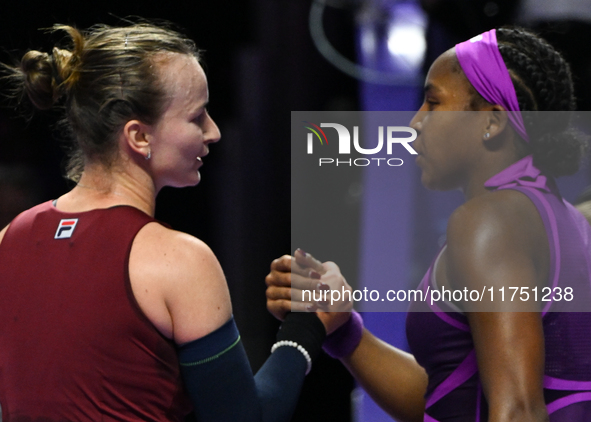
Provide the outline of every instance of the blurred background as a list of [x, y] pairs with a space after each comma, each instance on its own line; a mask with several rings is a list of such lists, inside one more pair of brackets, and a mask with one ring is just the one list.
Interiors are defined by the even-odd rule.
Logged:
[[[265, 309], [264, 278], [273, 259], [290, 252], [292, 202], [307, 208], [305, 193], [292, 197], [290, 174], [290, 111], [295, 110], [416, 110], [421, 102], [422, 80], [433, 59], [451, 46], [490, 28], [517, 22], [538, 29], [565, 54], [573, 65], [581, 110], [589, 110], [590, 51], [584, 43], [590, 38], [591, 6], [588, 1], [512, 0], [406, 0], [312, 0], [125, 1], [103, 0], [99, 2], [24, 0], [4, 3], [0, 15], [0, 61], [10, 62], [31, 48], [49, 52], [59, 37], [42, 31], [57, 22], [86, 28], [96, 23], [123, 24], [122, 19], [134, 16], [151, 19], [164, 19], [175, 23], [204, 50], [204, 64], [210, 87], [210, 113], [220, 127], [222, 140], [212, 148], [201, 171], [203, 180], [196, 188], [166, 189], [158, 197], [157, 218], [200, 238], [212, 247], [223, 267], [230, 287], [236, 320], [254, 370], [261, 366], [271, 347], [278, 324]], [[323, 211], [335, 217], [321, 232], [302, 237], [302, 249], [309, 243], [317, 246], [319, 237], [348, 237], [359, 245], [360, 263], [342, 261], [330, 248], [311, 251], [321, 259], [337, 261], [348, 279], [360, 281], [395, 273], [416, 284], [437, 249], [450, 213], [463, 200], [458, 193], [433, 193], [421, 187], [416, 167], [407, 164], [395, 183], [369, 171], [356, 179], [348, 180], [342, 192], [336, 192], [332, 208]], [[12, 108], [0, 108], [0, 223], [3, 227], [19, 212], [39, 202], [56, 198], [72, 187], [62, 177], [64, 159], [55, 125], [57, 113], [37, 113], [28, 119], [19, 118]], [[390, 421], [362, 391], [354, 390], [354, 382], [339, 363], [323, 355], [307, 379], [294, 421]], [[381, 337], [404, 348], [404, 313], [377, 314], [365, 314], [366, 324]], [[589, 182], [588, 166], [577, 175], [560, 182], [564, 195], [571, 201]], [[375, 214], [391, 212], [391, 227], [373, 226]], [[396, 257], [386, 267], [373, 265], [384, 249]]]

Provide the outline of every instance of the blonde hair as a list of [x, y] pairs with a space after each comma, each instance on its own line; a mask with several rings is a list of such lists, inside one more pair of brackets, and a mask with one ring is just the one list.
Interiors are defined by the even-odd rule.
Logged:
[[191, 55], [199, 59], [199, 53], [193, 41], [168, 28], [146, 23], [141, 23], [123, 27], [112, 27], [105, 25], [97, 25], [84, 32], [68, 25], [54, 25], [53, 31], [64, 31], [68, 37], [69, 48], [53, 48], [51, 54], [33, 50], [26, 52], [18, 65], [13, 67], [4, 66], [10, 70], [7, 78], [11, 80], [19, 101], [29, 100], [37, 109], [49, 109], [57, 105], [63, 105], [65, 112], [64, 126], [74, 140], [67, 169], [67, 177], [77, 182], [87, 160], [97, 160], [110, 166], [118, 154], [117, 135], [128, 120], [137, 119], [149, 124], [155, 123], [163, 112], [166, 102], [166, 96], [157, 68], [167, 57], [159, 53], [175, 53]]

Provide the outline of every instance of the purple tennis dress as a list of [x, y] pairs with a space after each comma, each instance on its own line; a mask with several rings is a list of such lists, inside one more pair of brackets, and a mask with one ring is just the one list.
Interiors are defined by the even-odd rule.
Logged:
[[[557, 301], [543, 302], [542, 318], [545, 340], [545, 362], [544, 395], [551, 422], [576, 422], [591, 421], [591, 312], [565, 312], [571, 310], [591, 309], [591, 228], [582, 215], [571, 205], [562, 199], [553, 182], [540, 173], [529, 156], [519, 161], [487, 181], [485, 186], [492, 189], [513, 189], [524, 193], [535, 205], [543, 220], [550, 246], [550, 261], [548, 287], [574, 287], [574, 301]], [[419, 364], [425, 368], [429, 378], [426, 399], [425, 422], [486, 422], [488, 418], [488, 407], [481, 387], [472, 337], [467, 318], [445, 303], [413, 302], [410, 306], [406, 324], [408, 343]], [[434, 272], [435, 262], [427, 272], [420, 285], [423, 290], [437, 288]]]

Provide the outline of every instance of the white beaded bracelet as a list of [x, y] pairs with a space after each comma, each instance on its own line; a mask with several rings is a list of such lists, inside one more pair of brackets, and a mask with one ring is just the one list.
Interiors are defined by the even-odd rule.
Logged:
[[277, 341], [271, 348], [271, 353], [274, 353], [279, 347], [286, 346], [294, 347], [295, 348], [302, 353], [307, 363], [306, 376], [310, 372], [312, 365], [312, 361], [310, 356], [307, 350], [296, 342], [287, 340]]

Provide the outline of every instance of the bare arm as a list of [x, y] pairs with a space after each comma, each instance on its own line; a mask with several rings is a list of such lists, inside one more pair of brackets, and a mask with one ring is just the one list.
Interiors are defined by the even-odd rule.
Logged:
[[543, 395], [544, 342], [540, 314], [535, 312], [491, 312], [489, 313], [469, 313], [468, 318], [473, 334], [482, 386], [489, 405], [489, 422], [522, 421], [549, 421]]
[[155, 223], [147, 224], [138, 234], [131, 249], [129, 269], [133, 292], [142, 310], [162, 334], [179, 344], [183, 344], [200, 338], [216, 330], [231, 318], [232, 310], [227, 284], [219, 263], [210, 248], [203, 242], [189, 235], [171, 230]]
[[[267, 360], [254, 378], [237, 329], [231, 317], [231, 308], [227, 285], [219, 263], [208, 246], [193, 237], [167, 229], [157, 224], [148, 224], [137, 236], [132, 248], [129, 268], [134, 295], [146, 315], [163, 334], [177, 343], [180, 369], [185, 386], [199, 421], [237, 420], [252, 422], [284, 422], [291, 419], [308, 366], [307, 359], [301, 351], [293, 347], [279, 347]], [[313, 357], [324, 337], [323, 326], [312, 313], [304, 322], [295, 315], [282, 327], [289, 327], [286, 340], [295, 341], [306, 349]]]
[[397, 420], [403, 422], [418, 422], [423, 420], [425, 405], [424, 396], [427, 385], [427, 376], [424, 370], [416, 361], [412, 355], [395, 348], [379, 339], [365, 329], [361, 341], [352, 355], [341, 360], [348, 370], [375, 401], [387, 412]]
[[[508, 287], [525, 287], [529, 289], [544, 284], [547, 278], [548, 244], [542, 222], [533, 204], [523, 195], [514, 191], [505, 191], [483, 196], [467, 203], [455, 212], [448, 223], [448, 248], [445, 254], [445, 272], [442, 276], [455, 288]], [[468, 312], [467, 316], [470, 324], [477, 356], [480, 378], [489, 407], [489, 422], [539, 422], [548, 420], [543, 394], [544, 354], [544, 337], [538, 303], [533, 302], [509, 301], [501, 302], [498, 297], [496, 302], [490, 302], [487, 309], [495, 312]]]

